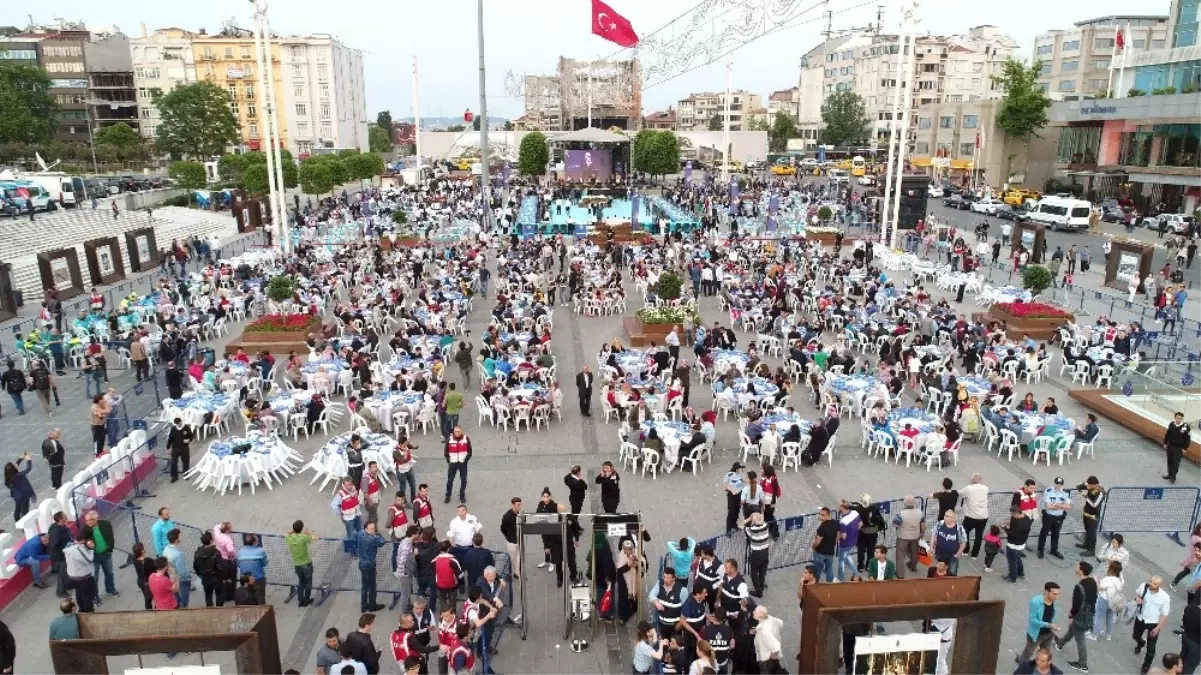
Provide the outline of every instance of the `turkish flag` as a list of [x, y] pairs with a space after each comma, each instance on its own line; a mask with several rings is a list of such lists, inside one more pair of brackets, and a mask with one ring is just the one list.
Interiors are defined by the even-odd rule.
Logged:
[[630, 22], [624, 17], [600, 0], [592, 0], [592, 33], [623, 47], [633, 47], [638, 43], [639, 39]]
[[1115, 42], [1118, 51], [1124, 50], [1125, 42], [1123, 34], [1120, 29], [1116, 33], [1115, 38]]

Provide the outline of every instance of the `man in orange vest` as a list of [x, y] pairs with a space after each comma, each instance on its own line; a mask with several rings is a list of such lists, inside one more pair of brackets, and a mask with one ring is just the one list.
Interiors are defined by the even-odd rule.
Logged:
[[382, 482], [380, 478], [380, 470], [377, 462], [371, 461], [368, 465], [368, 470], [364, 473], [359, 488], [367, 518], [366, 523], [378, 523], [378, 508], [381, 497]]

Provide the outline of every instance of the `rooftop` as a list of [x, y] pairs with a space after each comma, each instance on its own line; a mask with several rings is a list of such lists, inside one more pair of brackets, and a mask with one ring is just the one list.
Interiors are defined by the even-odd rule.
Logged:
[[1106, 22], [1119, 21], [1146, 20], [1150, 20], [1167, 22], [1170, 18], [1165, 15], [1108, 15], [1092, 19], [1078, 22], [1073, 25], [1079, 27]]

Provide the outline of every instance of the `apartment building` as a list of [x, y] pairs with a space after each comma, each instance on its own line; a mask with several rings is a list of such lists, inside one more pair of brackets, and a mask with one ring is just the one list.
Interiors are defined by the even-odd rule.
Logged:
[[143, 24], [140, 37], [130, 39], [130, 52], [141, 124], [139, 130], [143, 138], [154, 138], [160, 118], [158, 109], [153, 103], [154, 97], [171, 91], [175, 86], [197, 82], [196, 63], [192, 47], [193, 33], [179, 28], [163, 28], [148, 34]]
[[659, 111], [651, 113], [645, 116], [642, 121], [642, 128], [656, 130], [674, 130], [676, 127], [676, 111], [671, 106], [665, 111]]
[[[367, 150], [367, 117], [361, 52], [347, 47], [329, 35], [320, 34], [309, 36], [284, 36], [272, 40], [270, 57], [273, 65], [274, 93], [278, 114], [280, 144], [299, 158], [307, 156], [316, 148]], [[243, 150], [259, 150], [267, 119], [259, 84], [254, 37], [250, 31], [227, 24], [219, 34], [209, 35], [202, 29], [192, 39], [196, 76], [225, 87], [231, 98], [231, 109], [240, 122]]]
[[922, 106], [946, 102], [955, 103], [999, 99], [1002, 93], [989, 76], [1001, 73], [1005, 60], [1017, 54], [1018, 44], [994, 26], [983, 25], [971, 28], [965, 34], [950, 36], [918, 36], [914, 58], [914, 71], [909, 78], [901, 76], [902, 63], [899, 36], [865, 31], [853, 31], [843, 36], [829, 39], [808, 52], [802, 60], [799, 97], [800, 125], [806, 146], [816, 145], [821, 125], [820, 112], [822, 99], [836, 92], [851, 91], [863, 98], [867, 114], [872, 123], [871, 137], [881, 146], [888, 137], [894, 94], [910, 80], [914, 83], [910, 112], [910, 131], [916, 124], [915, 111]]
[[55, 114], [55, 139], [60, 141], [85, 143], [89, 140], [88, 77], [83, 48], [92, 36], [83, 24], [65, 24], [55, 27], [35, 29], [16, 37], [37, 39], [40, 44], [41, 66], [50, 77], [50, 93], [59, 109]]
[[562, 131], [562, 99], [560, 89], [560, 80], [558, 76], [526, 75], [524, 82], [524, 95], [525, 113], [514, 123], [520, 123], [522, 128], [546, 131]]
[[774, 123], [776, 116], [781, 113], [788, 114], [795, 122], [800, 116], [801, 91], [799, 86], [772, 92], [768, 98], [768, 105], [766, 111], [766, 121], [769, 125]]
[[1038, 85], [1052, 97], [1058, 100], [1074, 100], [1084, 97], [1105, 97], [1110, 90], [1111, 64], [1116, 68], [1121, 65], [1122, 54], [1115, 44], [1115, 31], [1121, 29], [1127, 50], [1127, 62], [1134, 53], [1165, 49], [1169, 35], [1169, 16], [1149, 15], [1111, 15], [1074, 23], [1074, 29], [1050, 31], [1036, 36], [1032, 60], [1041, 63]]
[[1012, 167], [1004, 166], [1007, 159], [1004, 133], [995, 126], [1000, 100], [980, 100], [965, 102], [936, 102], [920, 106], [915, 114], [916, 126], [913, 132], [909, 162], [914, 167], [927, 170], [928, 174], [937, 179], [949, 179], [958, 183], [967, 183], [973, 170], [979, 182], [999, 187], [1005, 182]]
[[[721, 118], [724, 130], [727, 94], [723, 92], [704, 92], [690, 95], [678, 102], [676, 130], [681, 131], [704, 131], [710, 129], [710, 122], [714, 116]], [[737, 90], [729, 93], [729, 123], [731, 132], [749, 130], [752, 114], [763, 107], [761, 96], [742, 90]]]
[[88, 114], [95, 132], [112, 125], [124, 123], [137, 132], [140, 124], [139, 103], [136, 93], [135, 76], [132, 63], [130, 41], [126, 35], [115, 32], [93, 33], [93, 38], [84, 44], [84, 52], [88, 81]]

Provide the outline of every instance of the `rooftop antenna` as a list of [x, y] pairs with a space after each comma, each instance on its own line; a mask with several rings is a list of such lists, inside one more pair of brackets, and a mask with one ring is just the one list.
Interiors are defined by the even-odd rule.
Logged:
[[878, 5], [877, 14], [877, 20], [875, 29], [877, 34], [878, 35], [882, 34], [882, 18], [885, 6], [886, 5]]

